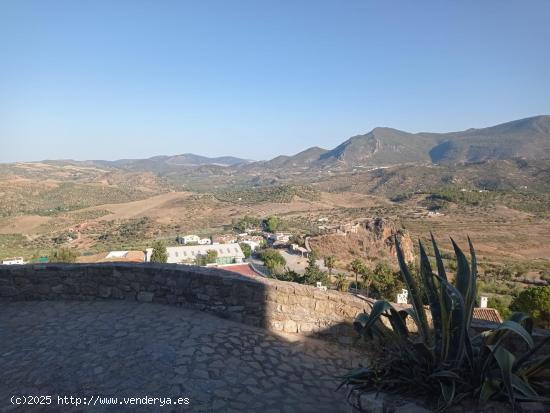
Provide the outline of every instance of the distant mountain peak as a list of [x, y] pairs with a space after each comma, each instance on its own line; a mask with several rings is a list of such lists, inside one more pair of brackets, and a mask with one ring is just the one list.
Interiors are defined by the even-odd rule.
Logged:
[[266, 163], [267, 167], [302, 167], [306, 166], [324, 168], [330, 167], [349, 168], [360, 166], [387, 166], [406, 163], [452, 163], [475, 162], [482, 160], [523, 158], [530, 159], [550, 159], [550, 116], [542, 115], [513, 121], [485, 128], [471, 128], [460, 132], [440, 133], [411, 133], [389, 127], [376, 127], [366, 134], [353, 136], [331, 150], [313, 147], [289, 157], [277, 157]]

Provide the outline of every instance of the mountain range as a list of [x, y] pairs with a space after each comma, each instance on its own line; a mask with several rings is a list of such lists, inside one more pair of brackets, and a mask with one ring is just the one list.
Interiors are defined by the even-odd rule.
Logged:
[[447, 133], [412, 133], [385, 127], [376, 128], [366, 134], [352, 137], [331, 150], [313, 147], [292, 156], [280, 156], [261, 164], [270, 168], [286, 168], [303, 167], [332, 168], [375, 167], [409, 163], [455, 164], [521, 158], [531, 160], [541, 160], [550, 159], [550, 116], [537, 116], [513, 121], [490, 127]]
[[274, 170], [322, 170], [364, 168], [409, 164], [455, 164], [513, 159], [550, 160], [550, 116], [546, 115], [516, 120], [491, 127], [446, 133], [411, 133], [387, 127], [378, 127], [365, 134], [352, 137], [330, 150], [317, 147], [312, 147], [292, 156], [281, 155], [267, 161], [255, 161], [229, 156], [211, 158], [193, 154], [186, 154], [170, 156], [157, 156], [145, 159], [124, 159], [113, 161], [98, 160], [81, 162], [71, 161], [48, 161], [57, 162], [85, 164], [136, 171], [146, 171], [158, 174], [173, 174], [180, 170], [199, 169], [204, 166], [217, 172], [228, 168], [235, 171]]

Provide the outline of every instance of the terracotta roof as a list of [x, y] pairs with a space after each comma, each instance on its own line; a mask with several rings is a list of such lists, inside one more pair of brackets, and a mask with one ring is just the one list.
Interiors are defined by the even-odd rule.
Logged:
[[488, 321], [496, 323], [502, 323], [502, 319], [497, 309], [491, 308], [473, 308], [473, 319], [477, 320]]
[[221, 265], [217, 266], [217, 268], [247, 276], [258, 276], [258, 274], [247, 264], [240, 264], [236, 265]]

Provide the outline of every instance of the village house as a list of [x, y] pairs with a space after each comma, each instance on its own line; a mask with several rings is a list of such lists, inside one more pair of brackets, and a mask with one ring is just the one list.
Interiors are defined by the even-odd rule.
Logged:
[[298, 245], [298, 244], [293, 243], [292, 245], [291, 243], [291, 251], [297, 254], [300, 254], [302, 258], [303, 257], [308, 257], [309, 255], [309, 253], [307, 249]]
[[254, 251], [260, 247], [265, 243], [265, 239], [261, 236], [257, 235], [249, 235], [245, 233], [243, 234], [239, 234], [239, 242], [245, 243], [251, 247], [252, 251]]
[[236, 243], [237, 241], [237, 237], [233, 234], [223, 234], [221, 235], [216, 235], [212, 236], [212, 244], [216, 245], [217, 244], [229, 244]]
[[348, 223], [331, 225], [320, 225], [316, 228], [321, 231], [325, 233], [332, 234], [339, 234], [343, 235], [352, 233], [353, 234], [357, 233], [362, 224], [358, 222], [352, 222]]
[[256, 251], [261, 245], [261, 241], [247, 239], [243, 240], [240, 242], [249, 245], [252, 251]]
[[272, 242], [287, 243], [290, 241], [291, 233], [277, 232], [269, 235], [269, 240]]
[[257, 226], [253, 227], [250, 227], [245, 229], [244, 231], [248, 234], [255, 233], [259, 233], [261, 232], [261, 228]]
[[13, 257], [15, 258], [10, 258], [6, 259], [1, 262], [2, 265], [21, 265], [26, 264], [26, 263], [23, 258], [24, 257]]
[[199, 243], [201, 239], [199, 236], [195, 235], [186, 235], [182, 237], [178, 236], [175, 241], [179, 244], [187, 245], [190, 244], [199, 244]]
[[362, 224], [359, 223], [348, 223], [340, 225], [339, 230], [340, 231], [347, 234], [348, 233], [357, 233]]
[[[216, 264], [222, 265], [226, 264], [241, 263], [243, 262], [245, 257], [239, 244], [215, 244], [213, 245], [191, 245], [171, 247], [166, 247], [167, 255], [167, 263], [178, 264], [196, 264], [197, 260], [207, 255], [208, 251], [215, 251], [217, 255], [216, 260]], [[153, 249], [149, 247], [146, 251], [146, 261], [150, 262]]]

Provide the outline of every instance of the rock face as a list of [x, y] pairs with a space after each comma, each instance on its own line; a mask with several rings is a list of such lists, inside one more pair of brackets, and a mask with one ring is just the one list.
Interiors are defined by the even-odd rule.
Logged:
[[396, 252], [394, 238], [395, 236], [401, 245], [404, 255], [405, 260], [408, 262], [414, 262], [414, 250], [412, 240], [407, 230], [403, 228], [397, 228], [394, 223], [386, 219], [377, 217], [365, 222], [365, 229], [373, 235], [375, 242], [383, 242], [385, 246], [389, 249], [392, 255], [396, 257]]
[[357, 258], [361, 258], [367, 261], [385, 260], [392, 265], [397, 265], [394, 237], [398, 238], [403, 250], [405, 259], [408, 263], [414, 261], [414, 252], [412, 240], [407, 230], [399, 227], [392, 221], [386, 218], [377, 217], [365, 220], [357, 224], [342, 225], [341, 227], [349, 229], [310, 238], [309, 242], [312, 249], [316, 250], [321, 256], [333, 255], [343, 264]]

